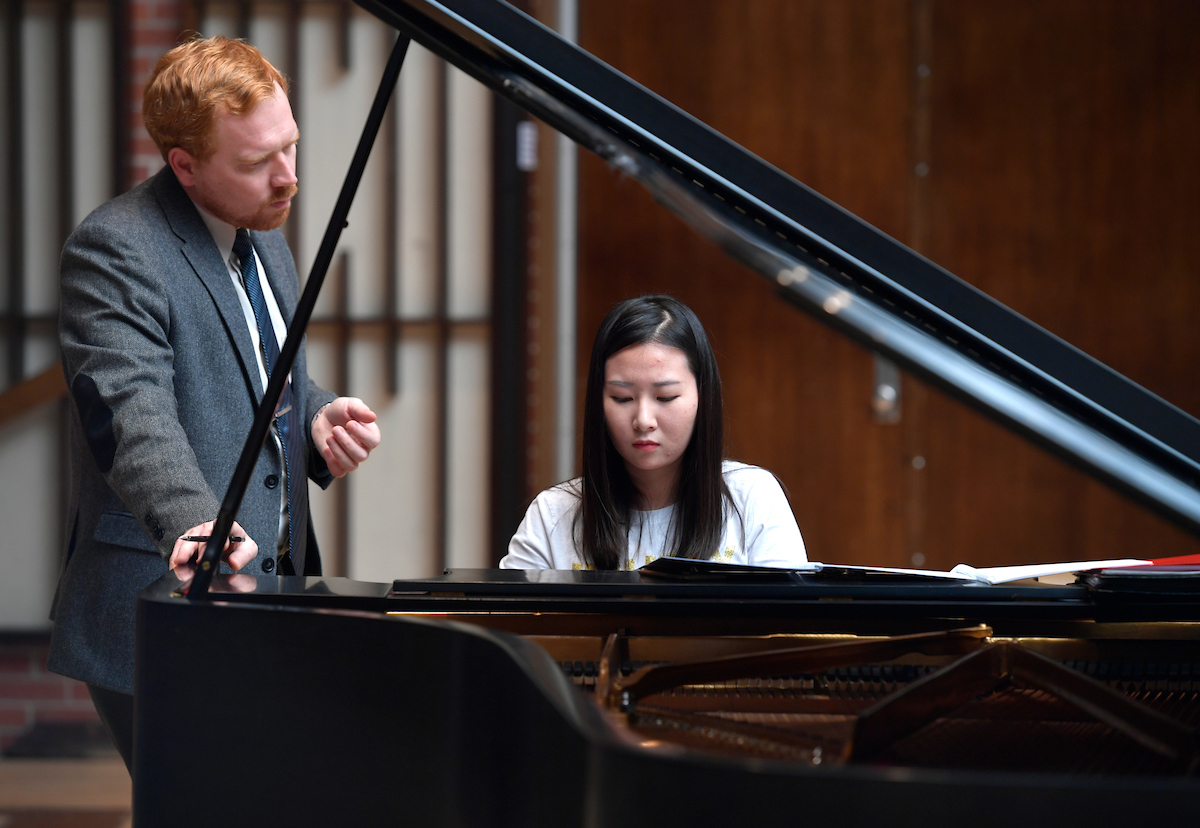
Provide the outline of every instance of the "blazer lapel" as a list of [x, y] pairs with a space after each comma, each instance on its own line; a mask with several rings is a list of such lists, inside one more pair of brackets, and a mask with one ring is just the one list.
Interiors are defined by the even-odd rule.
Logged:
[[156, 193], [173, 232], [180, 240], [180, 252], [209, 292], [226, 333], [232, 341], [248, 386], [256, 403], [260, 402], [264, 393], [253, 343], [248, 331], [245, 317], [237, 293], [229, 276], [227, 265], [221, 258], [211, 235], [192, 202], [180, 185], [169, 167], [165, 167], [156, 177]]

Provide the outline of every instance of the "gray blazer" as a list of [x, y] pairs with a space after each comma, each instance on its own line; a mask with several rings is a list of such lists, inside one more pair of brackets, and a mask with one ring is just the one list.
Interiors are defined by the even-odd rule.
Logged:
[[[72, 404], [68, 427], [71, 480], [62, 568], [51, 614], [54, 624], [48, 667], [53, 671], [120, 692], [133, 693], [135, 599], [138, 592], [166, 572], [166, 560], [177, 537], [191, 527], [215, 518], [264, 391], [253, 346], [236, 290], [208, 229], [168, 166], [150, 180], [95, 210], [70, 236], [62, 254], [59, 334], [63, 367]], [[236, 519], [260, 545], [260, 554], [243, 571], [261, 573], [263, 561], [274, 556], [281, 500], [281, 458], [270, 439], [262, 449]], [[286, 321], [290, 322], [298, 299], [298, 281], [293, 259], [281, 232], [252, 233], [253, 241]], [[306, 424], [333, 396], [308, 380], [303, 348], [292, 373], [296, 404]], [[324, 488], [333, 479], [310, 439], [309, 450], [296, 479], [311, 478]], [[306, 570], [319, 573], [319, 556], [309, 533], [301, 530], [295, 542], [308, 544]], [[310, 527], [305, 499], [297, 526]]]

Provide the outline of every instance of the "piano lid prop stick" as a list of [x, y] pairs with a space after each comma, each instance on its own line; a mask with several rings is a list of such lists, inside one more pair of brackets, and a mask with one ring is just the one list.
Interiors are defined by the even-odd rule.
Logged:
[[405, 58], [410, 39], [399, 35], [390, 56], [349, 169], [282, 348], [279, 359], [271, 376], [222, 504], [211, 535], [191, 583], [186, 589], [188, 600], [195, 601], [206, 597], [223, 548], [249, 483], [260, 448], [265, 442], [279, 396], [295, 362], [301, 342], [342, 231], [347, 224], [347, 217]]

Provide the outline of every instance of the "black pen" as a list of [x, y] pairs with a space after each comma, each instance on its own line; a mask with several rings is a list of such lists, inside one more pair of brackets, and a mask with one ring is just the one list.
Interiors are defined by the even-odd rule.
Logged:
[[[210, 540], [212, 536], [202, 535], [190, 535], [186, 536], [182, 536], [179, 540], [197, 542], [206, 542]], [[228, 542], [233, 543], [240, 543], [245, 541], [246, 537], [233, 535], [228, 538]]]

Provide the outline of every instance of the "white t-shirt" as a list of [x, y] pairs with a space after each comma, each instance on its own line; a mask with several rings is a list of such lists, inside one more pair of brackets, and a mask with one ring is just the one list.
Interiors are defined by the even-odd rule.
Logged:
[[[722, 546], [710, 559], [719, 562], [790, 568], [807, 561], [803, 539], [787, 499], [777, 479], [770, 472], [758, 467], [728, 460], [723, 463], [722, 472], [737, 510], [728, 513]], [[575, 517], [580, 508], [580, 480], [576, 479], [543, 491], [533, 500], [499, 567], [510, 569], [594, 569], [594, 564], [584, 562], [575, 537]], [[632, 511], [628, 553], [620, 568], [628, 570], [636, 569], [664, 555], [664, 547], [671, 534], [671, 523], [676, 507], [672, 506], [652, 511]]]

